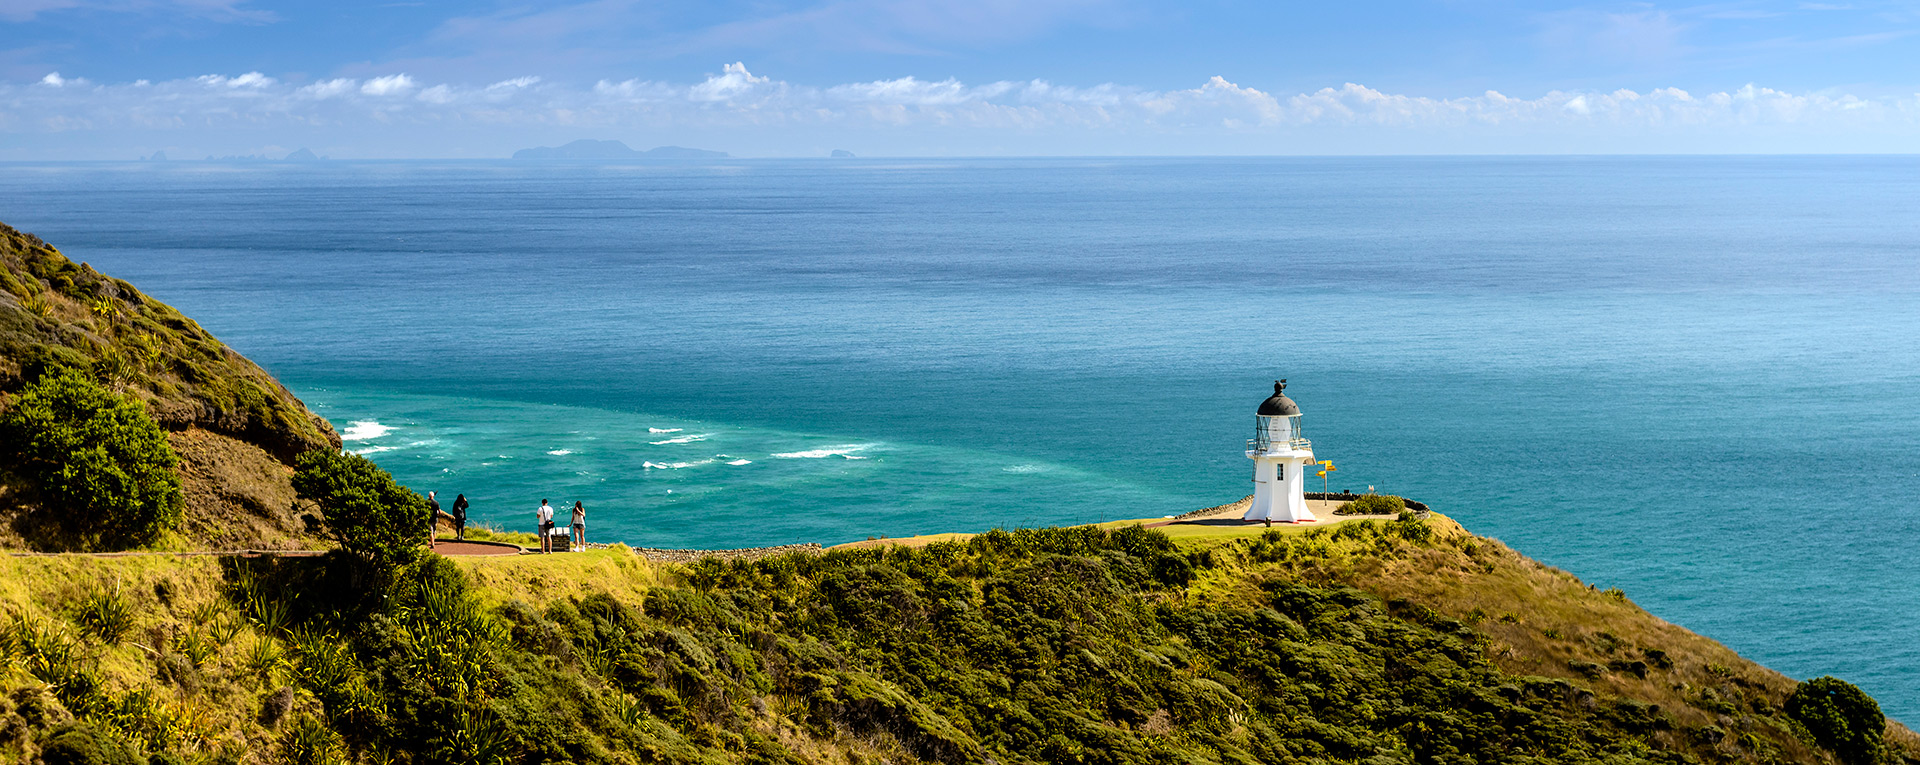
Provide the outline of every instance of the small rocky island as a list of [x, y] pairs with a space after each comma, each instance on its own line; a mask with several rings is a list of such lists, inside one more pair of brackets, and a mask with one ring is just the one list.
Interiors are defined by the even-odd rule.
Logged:
[[519, 150], [512, 155], [512, 159], [541, 160], [554, 160], [681, 159], [714, 159], [729, 158], [729, 154], [725, 152], [672, 146], [662, 146], [643, 151], [634, 150], [621, 141], [581, 139], [556, 147], [538, 147]]

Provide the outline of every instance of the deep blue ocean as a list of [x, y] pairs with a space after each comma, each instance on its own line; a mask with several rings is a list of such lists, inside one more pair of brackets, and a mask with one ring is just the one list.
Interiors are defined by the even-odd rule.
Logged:
[[1243, 443], [1274, 378], [1287, 377], [1319, 456], [1338, 463], [1331, 489], [1375, 487], [1423, 500], [1469, 525], [1798, 678], [1833, 673], [1866, 687], [1894, 716], [1920, 723], [1920, 158], [1852, 157], [801, 161], [629, 164], [425, 163], [0, 165], [0, 218], [177, 306], [282, 379], [365, 453], [415, 489], [467, 494], [481, 522], [526, 529], [540, 498], [587, 505], [592, 537], [648, 546], [727, 547], [1163, 516], [1234, 500], [1251, 490]]

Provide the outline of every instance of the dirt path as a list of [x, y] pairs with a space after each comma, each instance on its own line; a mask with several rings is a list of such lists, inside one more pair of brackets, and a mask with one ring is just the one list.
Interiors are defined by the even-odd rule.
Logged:
[[522, 548], [510, 544], [454, 540], [439, 540], [430, 551], [443, 556], [456, 557], [491, 556], [506, 556], [517, 555], [522, 552]]

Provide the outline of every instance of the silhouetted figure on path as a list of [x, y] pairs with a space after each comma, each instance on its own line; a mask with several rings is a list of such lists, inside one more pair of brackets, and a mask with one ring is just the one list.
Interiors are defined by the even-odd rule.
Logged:
[[456, 539], [463, 540], [469, 504], [463, 494], [458, 494], [452, 506], [452, 514], [456, 527]]

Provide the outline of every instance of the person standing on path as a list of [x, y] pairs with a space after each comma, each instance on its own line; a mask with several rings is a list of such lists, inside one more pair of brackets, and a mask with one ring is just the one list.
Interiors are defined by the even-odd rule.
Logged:
[[457, 495], [452, 507], [452, 513], [456, 527], [456, 540], [464, 540], [464, 532], [467, 519], [467, 512], [469, 505], [463, 493]]
[[573, 551], [584, 551], [586, 543], [585, 534], [585, 513], [583, 505], [577, 500], [572, 510], [571, 524], [572, 538], [571, 537]]
[[541, 504], [536, 513], [538, 531], [541, 541], [542, 553], [551, 553], [551, 536], [550, 532], [553, 527], [553, 520], [554, 512], [547, 500], [543, 498]]
[[438, 517], [441, 511], [440, 507], [436, 500], [434, 491], [428, 491], [427, 500], [429, 509], [428, 528], [429, 549], [434, 549]]

